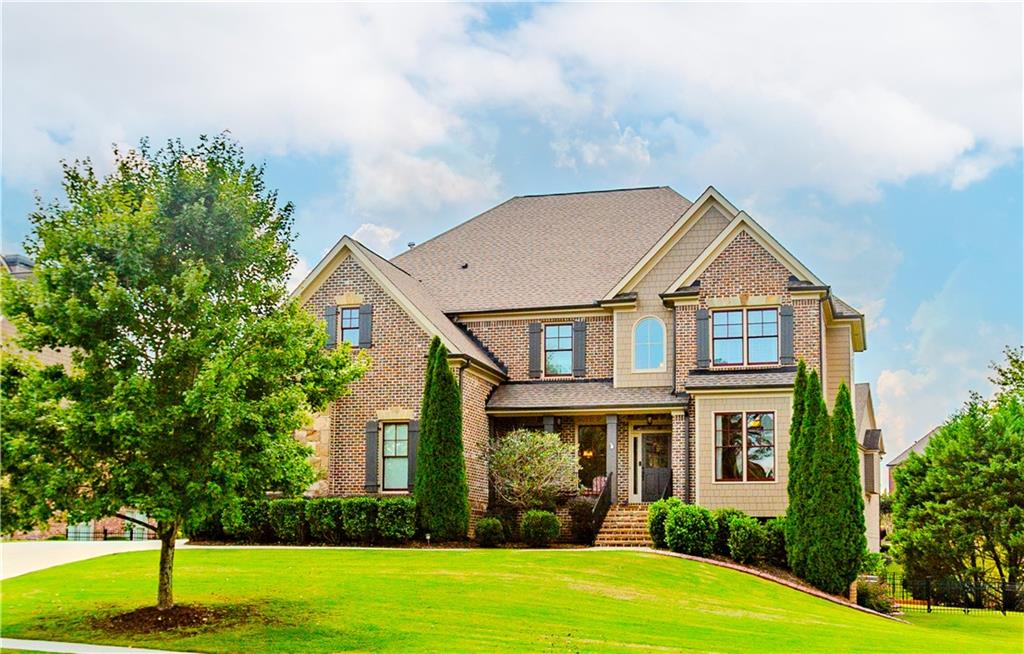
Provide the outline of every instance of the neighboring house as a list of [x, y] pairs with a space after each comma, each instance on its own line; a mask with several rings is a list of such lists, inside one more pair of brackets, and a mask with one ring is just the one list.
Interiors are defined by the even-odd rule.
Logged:
[[[32, 260], [22, 254], [2, 254], [0, 258], [2, 269], [16, 279], [24, 279], [32, 275], [33, 265]], [[33, 357], [41, 363], [45, 365], [61, 364], [66, 366], [70, 364], [70, 356], [67, 352], [47, 348], [41, 351], [32, 353]], [[9, 348], [8, 343], [17, 333], [16, 327], [5, 317], [0, 314], [0, 342]]]
[[858, 436], [858, 449], [861, 460], [861, 476], [864, 495], [864, 511], [869, 551], [878, 552], [881, 544], [880, 501], [880, 462], [885, 453], [885, 449], [881, 430], [877, 428], [869, 383], [856, 383], [855, 388], [855, 423]]
[[[325, 476], [314, 492], [335, 495], [407, 493], [413, 480], [419, 411], [429, 339], [436, 334], [445, 343], [462, 390], [465, 458], [474, 518], [488, 509], [488, 473], [482, 452], [487, 441], [521, 425], [556, 432], [579, 448], [583, 491], [598, 495], [606, 486], [617, 504], [649, 502], [668, 494], [711, 508], [736, 507], [758, 517], [779, 516], [786, 508], [788, 434], [796, 363], [801, 359], [820, 372], [830, 408], [840, 383], [854, 380], [854, 353], [865, 350], [865, 317], [845, 303], [758, 224], [711, 187], [692, 203], [667, 187], [515, 197], [387, 261], [348, 236], [342, 238], [294, 292], [306, 309], [326, 319], [329, 343], [345, 341], [371, 354], [374, 367], [300, 437], [313, 445]], [[867, 500], [877, 496], [878, 459], [882, 450], [865, 384], [850, 388], [861, 413], [861, 444], [872, 479], [865, 476]]]
[[895, 470], [905, 462], [909, 457], [912, 452], [922, 456], [931, 438], [941, 429], [941, 425], [931, 430], [887, 463], [889, 485], [888, 492], [892, 495], [896, 489], [896, 484], [894, 476]]

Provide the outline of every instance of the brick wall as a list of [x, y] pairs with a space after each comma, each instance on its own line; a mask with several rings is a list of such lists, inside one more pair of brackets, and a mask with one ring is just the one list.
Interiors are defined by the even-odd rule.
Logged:
[[493, 389], [493, 384], [463, 369], [460, 378], [462, 397], [463, 443], [470, 500], [472, 523], [486, 512], [489, 492], [488, 471], [484, 454], [489, 438], [489, 424], [485, 409], [486, 400]]
[[364, 493], [365, 473], [365, 423], [375, 418], [378, 411], [389, 409], [408, 410], [418, 417], [424, 382], [429, 336], [359, 265], [353, 257], [347, 257], [303, 305], [314, 315], [322, 318], [325, 305], [334, 304], [338, 296], [352, 293], [373, 306], [373, 346], [367, 350], [374, 364], [364, 377], [351, 385], [349, 394], [332, 403], [330, 407], [330, 437], [327, 492], [332, 495], [356, 495]]
[[[529, 356], [528, 325], [533, 322], [545, 324], [564, 324], [575, 320], [572, 316], [548, 317], [541, 320], [531, 319], [510, 319], [471, 321], [463, 324], [495, 357], [507, 366], [510, 380], [529, 380]], [[611, 316], [585, 316], [587, 326], [586, 345], [586, 379], [610, 379], [613, 374], [613, 329]]]

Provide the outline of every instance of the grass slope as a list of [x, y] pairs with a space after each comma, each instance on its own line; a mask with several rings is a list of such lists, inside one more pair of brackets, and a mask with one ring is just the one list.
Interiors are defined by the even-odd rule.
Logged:
[[125, 553], [58, 567], [4, 581], [2, 601], [2, 636], [77, 641], [213, 652], [467, 651], [604, 651], [827, 652], [1020, 652], [1024, 630], [1024, 615], [921, 616], [910, 626], [861, 613], [740, 573], [704, 564], [641, 553], [614, 551], [446, 551], [442, 550], [184, 549], [176, 554], [175, 592], [179, 603], [225, 604], [242, 603], [257, 606], [264, 619], [204, 631], [118, 636], [97, 631], [91, 622], [95, 616], [137, 608], [154, 602], [157, 552]]

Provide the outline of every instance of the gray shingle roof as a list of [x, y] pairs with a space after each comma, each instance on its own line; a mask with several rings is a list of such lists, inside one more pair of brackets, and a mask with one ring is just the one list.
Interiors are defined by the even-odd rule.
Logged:
[[419, 280], [445, 313], [590, 304], [605, 296], [692, 204], [669, 187], [647, 188], [552, 195], [515, 197], [393, 258], [395, 264]]
[[844, 301], [833, 294], [830, 298], [832, 305], [834, 315], [838, 318], [858, 318], [864, 316], [860, 312]]
[[880, 429], [870, 429], [865, 430], [862, 444], [865, 450], [879, 450], [880, 446], [882, 433]]
[[498, 386], [487, 403], [487, 410], [492, 411], [589, 408], [677, 407], [685, 405], [688, 400], [685, 396], [673, 396], [671, 387], [614, 388], [611, 381], [568, 381], [564, 382], [519, 382], [505, 383]]
[[932, 436], [938, 432], [942, 426], [935, 428], [916, 441], [909, 447], [887, 463], [887, 467], [892, 467], [897, 466], [905, 461], [909, 457], [911, 452], [919, 454], [923, 454]]
[[441, 334], [456, 347], [458, 354], [463, 354], [500, 373], [506, 372], [479, 344], [445, 315], [419, 282], [394, 264], [352, 239], [353, 243], [377, 266], [381, 273], [399, 289], [420, 311]]
[[718, 370], [702, 371], [692, 370], [686, 377], [683, 385], [686, 390], [712, 389], [751, 388], [765, 387], [770, 388], [791, 387], [795, 383], [796, 369], [787, 367], [782, 369], [748, 370]]

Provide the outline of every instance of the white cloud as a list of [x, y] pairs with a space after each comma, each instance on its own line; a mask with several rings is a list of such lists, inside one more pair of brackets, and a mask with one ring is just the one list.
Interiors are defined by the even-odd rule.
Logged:
[[392, 245], [400, 235], [400, 232], [390, 227], [386, 226], [369, 223], [364, 223], [353, 233], [352, 237], [372, 250], [381, 255], [386, 257], [392, 255]]
[[888, 458], [892, 458], [930, 430], [943, 422], [966, 401], [971, 390], [987, 395], [991, 391], [989, 363], [1000, 360], [1002, 347], [1021, 342], [1021, 333], [1006, 324], [994, 324], [984, 319], [974, 303], [974, 283], [962, 268], [956, 268], [937, 294], [919, 305], [907, 330], [908, 367], [882, 369], [874, 386], [877, 419], [884, 432]]
[[354, 162], [352, 172], [352, 189], [357, 207], [367, 211], [389, 211], [402, 209], [435, 211], [443, 205], [493, 199], [496, 193], [499, 180], [497, 173], [484, 164], [471, 174], [458, 173], [441, 159], [420, 157], [401, 153], [390, 153], [370, 158], [361, 158]]
[[577, 169], [577, 161], [588, 167], [607, 168], [611, 166], [621, 169], [644, 169], [650, 164], [651, 158], [648, 148], [649, 141], [637, 134], [630, 125], [622, 129], [617, 122], [612, 122], [611, 132], [601, 139], [590, 139], [582, 137], [558, 139], [552, 142], [552, 147], [556, 153], [556, 166]]

